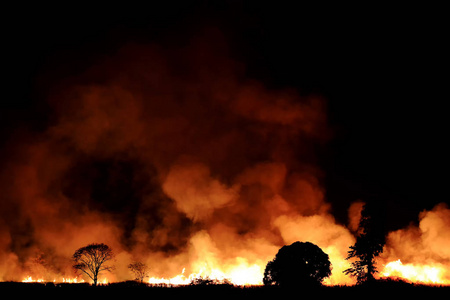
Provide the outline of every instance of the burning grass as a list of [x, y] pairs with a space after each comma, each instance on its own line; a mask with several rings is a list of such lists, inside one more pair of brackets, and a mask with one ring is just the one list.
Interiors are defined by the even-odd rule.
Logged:
[[[0, 171], [2, 197], [0, 205], [0, 281], [29, 281], [10, 285], [18, 287], [90, 287], [70, 284], [72, 268], [69, 258], [76, 249], [90, 243], [106, 243], [116, 252], [116, 272], [106, 275], [107, 288], [131, 278], [127, 266], [138, 259], [150, 267], [151, 284], [165, 285], [186, 284], [199, 275], [219, 280], [230, 278], [231, 283], [240, 285], [261, 283], [265, 266], [281, 246], [298, 241], [308, 241], [317, 245], [329, 256], [333, 269], [325, 285], [353, 285], [353, 279], [341, 273], [350, 266], [345, 258], [359, 221], [362, 202], [356, 202], [349, 208], [349, 225], [337, 222], [323, 186], [324, 176], [318, 165], [317, 150], [330, 139], [325, 100], [313, 95], [303, 96], [292, 90], [273, 90], [245, 77], [244, 68], [229, 58], [225, 45], [214, 31], [195, 41], [187, 49], [167, 51], [159, 47], [130, 44], [73, 78], [54, 82], [46, 102], [52, 113], [52, 126], [36, 132], [14, 136], [6, 153], [12, 153]], [[420, 214], [418, 226], [412, 226], [389, 233], [379, 268], [381, 276], [399, 276], [417, 282], [449, 284], [450, 256], [450, 209], [442, 204]], [[420, 278], [420, 267], [430, 275]], [[257, 291], [268, 290], [258, 286]]]

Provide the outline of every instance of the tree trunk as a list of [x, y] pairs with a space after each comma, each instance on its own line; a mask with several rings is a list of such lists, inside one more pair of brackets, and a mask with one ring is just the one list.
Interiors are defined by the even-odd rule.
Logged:
[[369, 283], [373, 282], [375, 280], [374, 276], [375, 270], [374, 263], [373, 259], [372, 259], [367, 262], [367, 268], [366, 281]]

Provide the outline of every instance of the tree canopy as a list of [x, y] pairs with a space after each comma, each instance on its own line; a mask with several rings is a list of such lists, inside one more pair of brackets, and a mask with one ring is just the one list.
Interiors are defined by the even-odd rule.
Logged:
[[374, 280], [374, 274], [378, 272], [375, 263], [375, 259], [379, 254], [383, 252], [383, 248], [385, 243], [385, 236], [383, 220], [384, 220], [384, 214], [381, 206], [372, 203], [364, 205], [361, 214], [358, 230], [359, 234], [354, 245], [350, 246], [350, 250], [346, 259], [349, 260], [354, 258], [358, 259], [351, 263], [351, 267], [345, 270], [344, 273], [351, 276], [356, 277], [358, 284], [366, 282], [370, 282]]
[[147, 276], [148, 278], [148, 267], [145, 263], [139, 262], [134, 262], [130, 264], [129, 263], [128, 268], [134, 273], [135, 277], [135, 280], [139, 281], [142, 283]]
[[94, 243], [86, 246], [82, 247], [75, 251], [72, 257], [74, 263], [73, 268], [82, 272], [89, 276], [93, 281], [95, 286], [96, 284], [97, 286], [98, 276], [102, 271], [110, 271], [115, 267], [105, 264], [114, 258], [114, 255], [112, 250], [109, 246], [102, 243], [98, 244]]
[[278, 252], [273, 260], [268, 262], [264, 274], [263, 281], [265, 285], [276, 285], [288, 287], [297, 286], [309, 286], [320, 285], [325, 277], [331, 276], [331, 264], [328, 255], [321, 250], [318, 246], [309, 242], [296, 242], [290, 245], [282, 247]]

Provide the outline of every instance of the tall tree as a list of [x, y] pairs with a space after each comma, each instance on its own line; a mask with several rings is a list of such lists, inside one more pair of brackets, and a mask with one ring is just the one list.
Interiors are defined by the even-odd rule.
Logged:
[[115, 268], [106, 264], [106, 263], [114, 258], [114, 255], [112, 250], [109, 246], [102, 243], [100, 244], [94, 243], [78, 249], [75, 252], [72, 257], [74, 262], [73, 269], [81, 271], [90, 277], [93, 281], [95, 286], [96, 284], [97, 286], [98, 276], [102, 271], [110, 271]]
[[351, 267], [344, 271], [345, 274], [356, 277], [358, 284], [366, 282], [372, 282], [374, 279], [374, 274], [378, 272], [376, 267], [375, 258], [381, 253], [382, 253], [385, 242], [384, 217], [384, 211], [382, 206], [369, 202], [364, 205], [361, 212], [361, 216], [358, 228], [358, 235], [355, 244], [351, 246], [346, 259], [348, 260], [356, 258], [356, 260], [351, 263]]

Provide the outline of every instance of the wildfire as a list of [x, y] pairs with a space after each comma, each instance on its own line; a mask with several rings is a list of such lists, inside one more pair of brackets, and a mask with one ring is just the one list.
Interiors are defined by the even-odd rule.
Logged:
[[[170, 278], [152, 277], [147, 280], [148, 284], [153, 285], [167, 285], [172, 286], [185, 285], [189, 284], [197, 279], [208, 279], [218, 283], [230, 282], [231, 284], [239, 286], [252, 285], [262, 285], [262, 276], [264, 271], [263, 267], [256, 264], [250, 265], [244, 263], [230, 268], [228, 272], [224, 272], [219, 269], [212, 269], [205, 266], [197, 272], [187, 275], [185, 267], [180, 274]], [[450, 281], [446, 276], [446, 268], [439, 264], [424, 265], [416, 264], [403, 264], [399, 258], [398, 260], [390, 262], [384, 265], [383, 269], [380, 273], [382, 278], [400, 278], [415, 283], [429, 284], [450, 285]], [[43, 283], [47, 282], [60, 283], [84, 283], [84, 280], [76, 277], [72, 278], [64, 277], [50, 281], [40, 277], [34, 278], [31, 276], [27, 276], [21, 281], [25, 283]], [[98, 281], [98, 284], [108, 284], [108, 280], [105, 278]], [[325, 280], [324, 285], [333, 285], [333, 281]]]
[[403, 264], [399, 258], [398, 260], [390, 262], [386, 264], [382, 273], [382, 277], [396, 277], [404, 279], [416, 283], [434, 284], [438, 284], [449, 285], [450, 281], [444, 278], [445, 270], [442, 266], [437, 264], [431, 265], [425, 265]]
[[37, 283], [45, 282], [44, 279], [41, 278], [37, 279], [33, 279], [32, 276], [29, 276], [25, 278], [22, 281], [22, 282], [27, 283], [32, 283], [39, 282]]
[[189, 284], [196, 279], [207, 278], [219, 283], [229, 282], [235, 285], [243, 286], [248, 285], [261, 285], [262, 283], [263, 269], [256, 264], [250, 266], [243, 264], [231, 268], [227, 274], [218, 269], [214, 269], [206, 270], [206, 268], [202, 268], [199, 272], [188, 275], [185, 275], [185, 267], [180, 274], [170, 278], [165, 278], [153, 277], [149, 278], [148, 283], [155, 285], [159, 284], [172, 285], [185, 285]]
[[[146, 263], [153, 274], [148, 284], [185, 285], [199, 278], [207, 278], [217, 282], [230, 282], [235, 285], [261, 285], [266, 265], [282, 246], [298, 241], [314, 243], [328, 255], [332, 266], [332, 275], [324, 280], [325, 285], [353, 285], [356, 281], [342, 272], [350, 266], [346, 258], [350, 246], [354, 244], [363, 204], [358, 201], [350, 206], [348, 227], [336, 220], [332, 209], [337, 203], [328, 203], [322, 180], [324, 173], [314, 162], [320, 160], [315, 151], [330, 139], [332, 132], [327, 126], [327, 104], [314, 96], [299, 95], [295, 90], [266, 88], [263, 84], [244, 78], [246, 69], [224, 56], [223, 41], [212, 42], [220, 35], [213, 34], [178, 53], [131, 43], [107, 59], [103, 59], [74, 78], [65, 79], [48, 88], [48, 108], [52, 118], [51, 126], [34, 131], [12, 136], [4, 153], [15, 154], [10, 158], [2, 157], [8, 165], [0, 170], [2, 198], [0, 213], [0, 281], [17, 280], [32, 282], [82, 283], [82, 278], [64, 278], [70, 271], [69, 259], [77, 249], [90, 243], [104, 243], [114, 248], [116, 270], [108, 278], [98, 280], [99, 284], [132, 279], [127, 266], [136, 259]], [[381, 277], [400, 277], [415, 282], [450, 285], [450, 210], [444, 203], [419, 214], [420, 224], [389, 233], [380, 270]], [[398, 258], [423, 264], [403, 264]], [[33, 257], [42, 248], [46, 252]]]
[[[39, 277], [37, 279], [33, 279], [33, 277], [31, 276], [26, 276], [22, 281], [22, 282], [27, 283], [44, 283], [48, 282], [59, 283], [84, 283], [85, 281], [76, 277], [71, 278], [69, 277], [64, 277], [56, 279], [51, 280], [47, 280], [43, 278]], [[103, 280], [99, 280], [98, 284], [108, 284], [108, 281], [105, 277]]]
[[79, 280], [76, 278], [62, 278], [62, 282], [65, 283], [84, 283], [84, 280], [83, 279]]
[[229, 274], [231, 279], [231, 282], [236, 285], [262, 285], [262, 280], [264, 269], [260, 266], [255, 264], [250, 266], [238, 266], [231, 270]]

